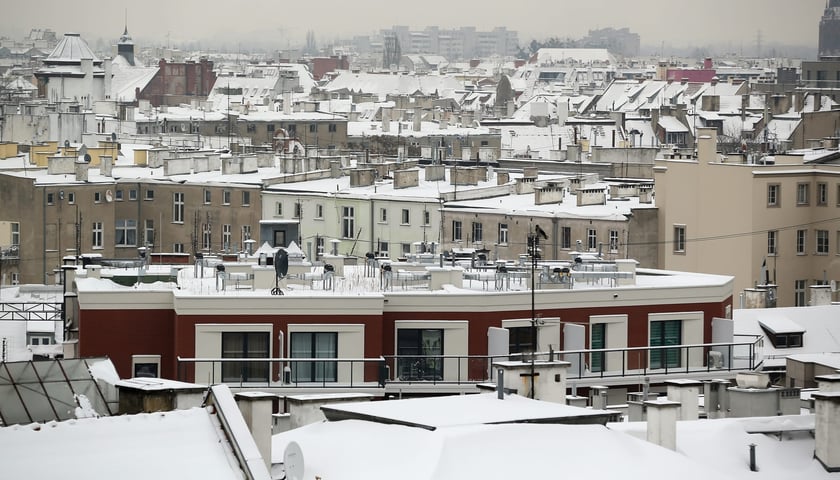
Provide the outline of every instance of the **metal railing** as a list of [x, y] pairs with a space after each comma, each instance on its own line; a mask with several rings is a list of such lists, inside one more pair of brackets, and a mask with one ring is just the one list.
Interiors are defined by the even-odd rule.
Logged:
[[178, 380], [202, 382], [206, 376], [211, 383], [225, 383], [232, 386], [263, 386], [293, 388], [333, 388], [344, 389], [382, 387], [390, 384], [411, 385], [452, 385], [473, 384], [494, 381], [492, 364], [502, 361], [544, 362], [551, 359], [569, 362], [568, 378], [579, 380], [657, 375], [704, 374], [724, 372], [753, 371], [760, 367], [763, 360], [763, 337], [757, 336], [742, 342], [615, 348], [514, 354], [502, 356], [476, 355], [390, 355], [374, 358], [178, 358]]

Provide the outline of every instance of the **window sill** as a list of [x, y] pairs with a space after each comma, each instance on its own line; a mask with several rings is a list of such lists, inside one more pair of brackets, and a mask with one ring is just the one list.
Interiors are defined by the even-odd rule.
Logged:
[[91, 250], [97, 251], [98, 250], [104, 250], [104, 247], [100, 246], [95, 246], [91, 247]]

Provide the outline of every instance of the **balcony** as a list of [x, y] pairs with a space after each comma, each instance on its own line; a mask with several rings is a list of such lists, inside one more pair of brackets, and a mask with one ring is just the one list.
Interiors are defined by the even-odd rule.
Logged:
[[[234, 388], [255, 388], [268, 389], [276, 393], [360, 392], [381, 395], [460, 393], [474, 392], [479, 384], [495, 381], [491, 368], [494, 362], [514, 360], [541, 362], [552, 358], [569, 362], [568, 381], [576, 387], [637, 384], [645, 377], [652, 383], [660, 383], [670, 379], [685, 378], [704, 380], [735, 377], [737, 373], [757, 370], [763, 362], [763, 337], [751, 337], [739, 342], [649, 347], [637, 347], [548, 352], [502, 356], [465, 355], [403, 356], [393, 355], [371, 358], [178, 358], [178, 380], [191, 382], [208, 380], [212, 383], [225, 383]], [[232, 381], [226, 371], [250, 372]]]

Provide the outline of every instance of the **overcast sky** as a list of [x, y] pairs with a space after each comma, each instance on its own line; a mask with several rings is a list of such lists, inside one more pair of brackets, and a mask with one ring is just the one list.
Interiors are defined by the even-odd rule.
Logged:
[[20, 37], [33, 28], [51, 28], [59, 34], [73, 30], [91, 39], [101, 38], [115, 42], [123, 28], [124, 14], [127, 7], [129, 30], [136, 40], [157, 40], [164, 45], [168, 34], [171, 42], [227, 39], [244, 43], [261, 36], [295, 44], [304, 38], [307, 30], [315, 31], [319, 44], [354, 34], [369, 34], [396, 24], [417, 27], [436, 25], [443, 27], [474, 26], [482, 31], [501, 25], [518, 32], [520, 41], [525, 44], [533, 38], [542, 39], [552, 36], [578, 38], [595, 28], [625, 26], [640, 34], [643, 45], [668, 44], [678, 46], [731, 45], [732, 51], [754, 49], [760, 29], [764, 46], [778, 44], [816, 46], [819, 20], [826, 0], [518, 0], [509, 2], [494, 0], [481, 2], [473, 0], [327, 0], [315, 1], [253, 0], [249, 1], [189, 0], [102, 1], [98, 0], [0, 0], [0, 35]]

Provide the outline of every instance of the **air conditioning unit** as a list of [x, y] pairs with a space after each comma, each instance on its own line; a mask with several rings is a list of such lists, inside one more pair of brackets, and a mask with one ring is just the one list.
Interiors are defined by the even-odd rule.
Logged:
[[718, 369], [723, 367], [723, 357], [722, 352], [718, 351], [708, 351], [708, 366], [711, 368], [718, 368]]

